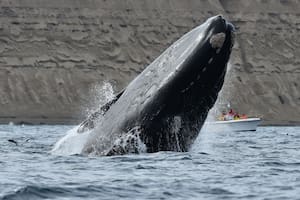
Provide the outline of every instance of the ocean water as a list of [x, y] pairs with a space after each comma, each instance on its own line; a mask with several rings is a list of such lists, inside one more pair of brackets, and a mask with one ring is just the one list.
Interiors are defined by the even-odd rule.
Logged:
[[217, 133], [209, 131], [201, 133], [190, 152], [181, 153], [177, 152], [161, 152], [149, 154], [130, 155], [107, 157], [86, 157], [78, 155], [68, 156], [60, 156], [49, 153], [53, 146], [73, 126], [20, 126], [0, 125], [0, 199], [281, 199], [300, 199], [300, 127], [259, 127], [256, 132], [225, 132]]

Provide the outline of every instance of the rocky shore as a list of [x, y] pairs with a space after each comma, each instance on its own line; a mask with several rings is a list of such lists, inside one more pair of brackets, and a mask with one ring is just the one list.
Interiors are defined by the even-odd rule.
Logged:
[[97, 105], [94, 88], [100, 86], [105, 82], [110, 82], [116, 92], [122, 89], [140, 72], [171, 44], [186, 32], [203, 22], [206, 18], [218, 14], [222, 14], [237, 26], [236, 42], [232, 56], [229, 73], [220, 103], [230, 102], [232, 106], [240, 112], [262, 117], [265, 125], [300, 125], [300, 0], [185, 0], [63, 0], [44, 1], [40, 0], [1, 0], [0, 5], [0, 123], [73, 124], [82, 120], [90, 109]]

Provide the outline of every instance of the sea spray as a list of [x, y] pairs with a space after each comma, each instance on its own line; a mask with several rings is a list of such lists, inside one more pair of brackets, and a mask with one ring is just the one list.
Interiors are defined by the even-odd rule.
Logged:
[[114, 144], [111, 149], [107, 152], [106, 151], [105, 155], [115, 155], [130, 154], [135, 153], [133, 154], [141, 153], [145, 153], [147, 150], [146, 146], [142, 141], [140, 138], [140, 135], [141, 131], [140, 127], [134, 127], [134, 128], [126, 133], [122, 134], [119, 138], [115, 140]]
[[72, 129], [66, 132], [68, 133], [56, 143], [51, 151], [51, 153], [55, 154], [56, 155], [70, 155], [81, 154], [83, 148], [85, 144], [90, 133], [90, 131], [87, 131], [79, 134], [77, 131], [78, 127], [79, 126], [77, 126]]
[[[68, 131], [66, 135], [55, 144], [53, 150], [52, 148], [51, 153], [58, 155], [68, 155], [81, 154], [88, 137], [92, 132], [94, 130], [89, 130], [81, 132], [77, 131], [79, 127], [80, 126], [77, 126], [72, 129]], [[90, 90], [92, 94], [93, 98], [91, 102], [93, 102], [96, 106], [93, 108], [88, 110], [88, 114], [92, 113], [100, 107], [106, 103], [114, 98], [114, 93], [113, 86], [108, 82], [103, 82], [103, 84], [101, 85], [96, 85]], [[102, 119], [100, 118], [99, 117], [98, 121]]]
[[102, 106], [113, 99], [115, 97], [115, 93], [113, 87], [111, 83], [107, 81], [105, 81], [101, 84], [96, 84], [92, 86], [89, 92], [91, 97], [90, 98], [92, 99], [90, 99], [88, 108], [86, 110], [86, 114], [87, 116], [93, 113], [98, 110]]

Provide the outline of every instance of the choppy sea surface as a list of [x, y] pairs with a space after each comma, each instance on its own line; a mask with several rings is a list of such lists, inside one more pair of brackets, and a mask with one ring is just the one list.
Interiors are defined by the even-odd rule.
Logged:
[[0, 125], [0, 199], [281, 199], [300, 199], [300, 127], [258, 127], [257, 132], [221, 132], [217, 133], [209, 131], [201, 133], [190, 152], [183, 153], [173, 152], [161, 152], [149, 154], [130, 155], [109, 157], [86, 157], [78, 155], [70, 156], [59, 156], [49, 153], [53, 146], [73, 126], [20, 126]]

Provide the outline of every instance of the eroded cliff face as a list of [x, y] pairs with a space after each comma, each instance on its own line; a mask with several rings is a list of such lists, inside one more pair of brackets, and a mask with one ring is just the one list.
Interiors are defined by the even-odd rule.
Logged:
[[275, 1], [269, 0], [253, 1], [224, 0], [219, 2], [221, 2], [226, 13], [238, 28], [237, 41], [235, 48], [235, 53], [232, 59], [232, 80], [230, 85], [232, 93], [231, 100], [233, 107], [239, 108], [241, 112], [248, 112], [252, 115], [262, 116], [265, 124], [299, 124], [300, 120], [300, 57], [300, 38], [300, 0], [287, 0]]
[[293, 124], [300, 123], [300, 1], [296, 0], [258, 0], [254, 1], [242, 0], [132, 0], [54, 0], [50, 1], [34, 0], [2, 0], [0, 6], [0, 121], [5, 123], [11, 121], [18, 122], [22, 121], [34, 123], [74, 123], [81, 120], [86, 114], [85, 110], [94, 104], [91, 89], [96, 85], [100, 85], [105, 81], [112, 83], [117, 91], [124, 87], [141, 71], [173, 42], [186, 32], [203, 22], [206, 18], [218, 14], [223, 14], [237, 26], [236, 44], [232, 55], [230, 76], [225, 87], [226, 101], [230, 101], [232, 106], [242, 112], [263, 117], [266, 124]]

